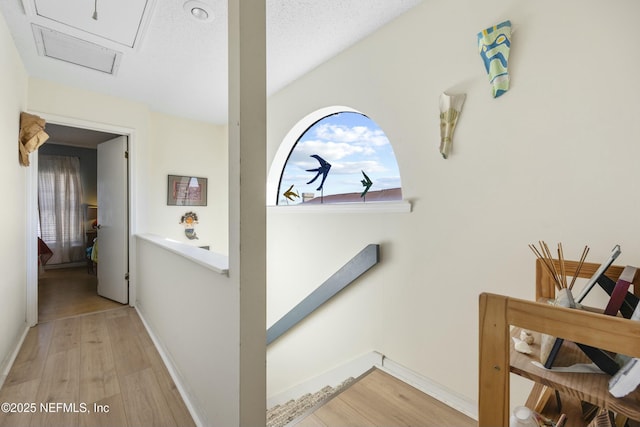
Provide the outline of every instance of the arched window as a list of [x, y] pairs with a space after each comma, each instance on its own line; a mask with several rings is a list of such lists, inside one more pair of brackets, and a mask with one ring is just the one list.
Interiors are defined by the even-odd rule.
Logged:
[[[402, 200], [402, 194], [400, 173], [393, 149], [386, 135], [375, 122], [365, 115], [354, 110], [342, 107], [334, 107], [318, 111], [299, 122], [289, 134], [286, 139], [295, 140], [288, 152], [278, 180], [277, 189], [272, 183], [268, 200], [278, 205], [356, 203], [392, 201]], [[271, 181], [276, 165], [276, 158], [270, 174]]]

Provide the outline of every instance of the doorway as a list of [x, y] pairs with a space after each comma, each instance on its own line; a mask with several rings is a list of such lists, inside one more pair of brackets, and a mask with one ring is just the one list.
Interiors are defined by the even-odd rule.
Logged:
[[[50, 320], [54, 317], [64, 317], [87, 312], [98, 311], [122, 305], [97, 296], [94, 290], [97, 285], [97, 276], [90, 271], [88, 259], [83, 258], [80, 263], [64, 265], [59, 269], [44, 269], [39, 268], [38, 245], [38, 155], [32, 155], [32, 166], [27, 173], [27, 219], [28, 227], [27, 256], [28, 260], [27, 277], [27, 322], [32, 326], [39, 322], [39, 286], [40, 279], [49, 286], [48, 295], [40, 294], [40, 298], [49, 298], [45, 312], [42, 321]], [[97, 145], [121, 136], [130, 140], [133, 132], [129, 129], [80, 121], [73, 119], [60, 118], [37, 113], [48, 122], [45, 129], [50, 136], [47, 144], [96, 150]], [[131, 216], [128, 200], [129, 184], [126, 185], [123, 196], [127, 200], [126, 209], [127, 224]], [[83, 201], [86, 206], [96, 205], [95, 193]], [[87, 242], [82, 242], [82, 246], [88, 245], [91, 236], [87, 235]], [[125, 245], [130, 241], [128, 229]], [[51, 294], [51, 286], [57, 289]], [[125, 167], [128, 176], [130, 167]], [[83, 293], [89, 298], [84, 300]]]

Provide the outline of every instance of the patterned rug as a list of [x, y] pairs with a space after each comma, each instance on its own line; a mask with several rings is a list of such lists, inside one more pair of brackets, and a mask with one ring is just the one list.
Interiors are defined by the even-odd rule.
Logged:
[[309, 393], [297, 399], [293, 399], [283, 404], [275, 406], [267, 411], [267, 427], [283, 427], [299, 416], [303, 414], [320, 403], [328, 399], [339, 392], [353, 382], [354, 378], [349, 378], [336, 387], [327, 386], [313, 394]]

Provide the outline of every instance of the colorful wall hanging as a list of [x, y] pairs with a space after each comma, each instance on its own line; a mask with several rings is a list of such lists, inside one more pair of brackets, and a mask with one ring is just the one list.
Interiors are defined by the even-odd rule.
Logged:
[[440, 132], [441, 136], [440, 151], [444, 159], [447, 159], [452, 145], [453, 134], [467, 94], [458, 94], [450, 95], [446, 93], [442, 93], [439, 100], [440, 116]]
[[508, 20], [488, 28], [482, 31], [477, 35], [479, 51], [487, 71], [492, 88], [493, 97], [496, 98], [505, 93], [509, 88], [508, 62], [511, 40], [511, 22]]
[[184, 225], [184, 229], [186, 237], [191, 240], [198, 239], [195, 230], [195, 224], [198, 224], [198, 218], [195, 212], [190, 211], [185, 213], [181, 218], [180, 224]]

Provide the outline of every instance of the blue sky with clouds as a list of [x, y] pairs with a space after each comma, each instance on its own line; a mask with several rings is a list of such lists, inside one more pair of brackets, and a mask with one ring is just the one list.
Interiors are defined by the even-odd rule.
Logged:
[[[306, 170], [318, 168], [321, 164], [310, 155], [317, 154], [332, 165], [324, 185], [324, 195], [362, 192], [364, 188], [361, 182], [363, 170], [373, 182], [370, 191], [401, 187], [400, 175], [396, 159], [391, 145], [387, 137], [377, 124], [367, 117], [359, 113], [343, 112], [326, 117], [309, 128], [300, 139], [292, 151], [285, 167], [280, 186], [279, 203], [284, 204], [288, 203], [281, 194], [293, 184], [293, 191], [299, 193], [315, 193], [315, 196], [320, 196], [320, 192], [315, 190], [320, 184], [322, 176], [312, 183], [306, 184], [317, 174]], [[289, 204], [298, 203], [300, 199], [295, 199], [296, 203], [289, 200]]]

